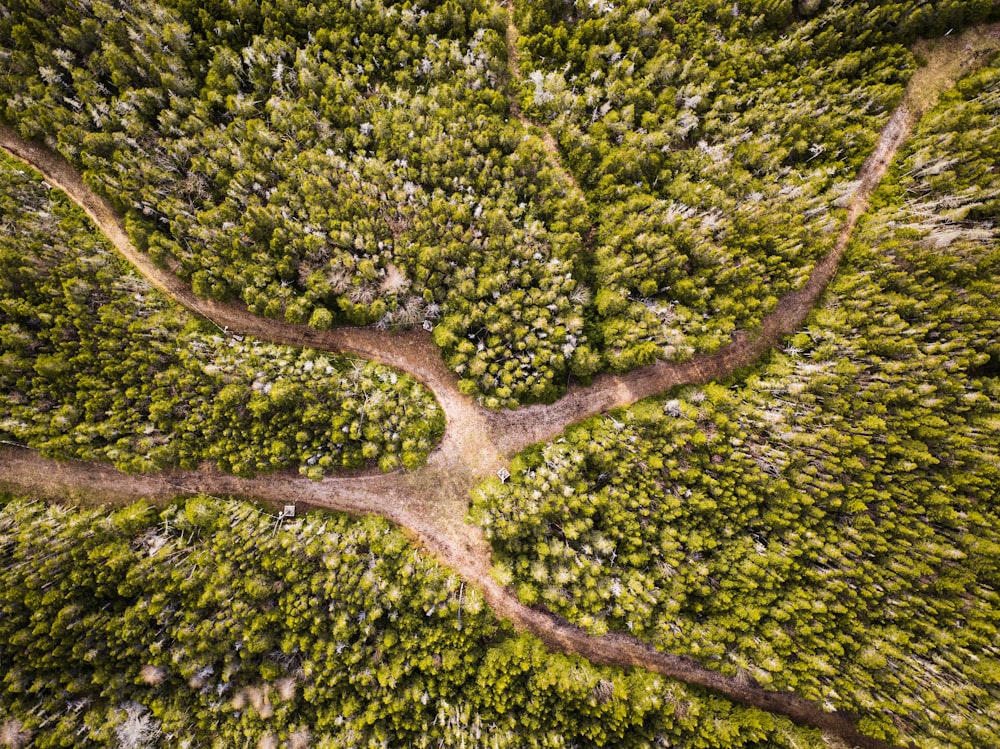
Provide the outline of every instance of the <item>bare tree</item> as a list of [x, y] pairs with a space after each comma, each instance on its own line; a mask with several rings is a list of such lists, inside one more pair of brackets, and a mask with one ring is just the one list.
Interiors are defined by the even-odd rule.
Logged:
[[120, 749], [141, 749], [152, 746], [161, 733], [159, 723], [153, 717], [145, 706], [132, 702], [123, 704], [122, 708], [125, 712], [126, 718], [124, 722], [115, 728]]
[[0, 745], [9, 749], [21, 749], [27, 746], [31, 738], [31, 732], [24, 729], [22, 725], [18, 719], [13, 718], [0, 725]]

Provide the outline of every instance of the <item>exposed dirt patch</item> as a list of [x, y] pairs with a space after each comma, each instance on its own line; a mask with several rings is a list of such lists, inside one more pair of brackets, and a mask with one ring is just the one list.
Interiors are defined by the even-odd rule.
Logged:
[[[691, 684], [713, 689], [735, 700], [819, 728], [858, 747], [884, 749], [891, 745], [858, 733], [850, 716], [826, 711], [790, 693], [768, 691], [716, 673], [687, 658], [663, 653], [626, 635], [591, 636], [551, 613], [527, 607], [490, 577], [491, 550], [480, 529], [464, 522], [470, 489], [525, 446], [554, 437], [579, 420], [688, 383], [703, 383], [724, 377], [754, 362], [785, 335], [799, 328], [834, 275], [859, 217], [915, 122], [957, 78], [1000, 46], [1000, 23], [920, 47], [928, 63], [915, 74], [902, 103], [882, 132], [878, 145], [861, 170], [842, 230], [832, 251], [815, 266], [805, 286], [783, 298], [757, 331], [739, 334], [722, 350], [679, 364], [660, 362], [624, 375], [599, 377], [589, 386], [574, 386], [558, 403], [498, 413], [488, 412], [460, 391], [426, 332], [388, 332], [365, 328], [323, 331], [254, 316], [243, 305], [199, 299], [185, 283], [135, 249], [110, 205], [90, 190], [64, 159], [0, 126], [0, 146], [34, 167], [81, 206], [122, 255], [167, 296], [225, 329], [275, 342], [358, 355], [409, 372], [433, 391], [448, 418], [445, 436], [422, 470], [389, 474], [360, 473], [312, 482], [287, 472], [245, 480], [211, 469], [128, 476], [106, 465], [46, 460], [33, 451], [9, 446], [0, 450], [0, 485], [59, 499], [69, 497], [82, 502], [127, 502], [143, 497], [157, 502], [190, 493], [247, 496], [278, 504], [293, 500], [305, 506], [351, 512], [381, 514], [401, 526], [432, 555], [480, 588], [496, 613], [538, 636], [552, 649], [579, 654], [599, 664], [647, 668]], [[519, 79], [515, 28], [510, 14], [507, 37], [512, 75]], [[542, 137], [556, 169], [579, 191], [571, 175], [560, 166], [555, 139]]]
[[913, 46], [912, 52], [927, 63], [918, 69], [911, 78], [903, 103], [919, 117], [934, 105], [942, 93], [952, 87], [958, 78], [981, 64], [1000, 47], [1000, 22], [968, 29], [960, 34], [951, 34], [934, 40], [921, 40]]

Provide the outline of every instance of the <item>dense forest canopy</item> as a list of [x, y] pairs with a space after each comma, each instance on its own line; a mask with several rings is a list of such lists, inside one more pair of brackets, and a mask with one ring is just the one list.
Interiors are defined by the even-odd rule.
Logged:
[[[202, 295], [241, 298], [257, 313], [323, 328], [339, 324], [411, 325], [425, 321], [465, 389], [493, 407], [557, 397], [571, 373], [579, 377], [717, 349], [738, 329], [753, 329], [782, 293], [799, 285], [831, 240], [837, 205], [916, 63], [902, 45], [1000, 12], [997, 2], [729, 2], [514, 3], [512, 16], [523, 33], [509, 51], [507, 10], [485, 0], [430, 2], [326, 2], [305, 5], [269, 2], [49, 2], [15, 0], [0, 19], [1, 118], [61, 149], [126, 215], [134, 242], [173, 267]], [[563, 151], [557, 158], [546, 153], [538, 125], [554, 133]]]
[[993, 746], [1000, 733], [1000, 448], [1000, 85], [1000, 58], [965, 80], [926, 117], [880, 190], [835, 282], [805, 328], [755, 372], [729, 383], [687, 388], [572, 427], [562, 439], [521, 455], [509, 484], [489, 483], [479, 491], [478, 516], [492, 536], [501, 579], [515, 584], [523, 601], [543, 604], [596, 632], [617, 629], [633, 633], [669, 651], [687, 653], [715, 668], [859, 713], [866, 733], [924, 747]]
[[229, 336], [174, 306], [126, 267], [77, 208], [43, 184], [39, 176], [2, 155], [0, 159], [0, 438], [28, 445], [54, 457], [110, 461], [123, 470], [140, 471], [176, 466], [193, 468], [206, 459], [237, 475], [291, 467], [317, 479], [329, 472], [377, 464], [384, 469], [419, 466], [444, 432], [444, 414], [429, 392], [409, 376], [369, 362]]
[[158, 510], [141, 503], [115, 511], [65, 510], [16, 498], [0, 508], [0, 744], [17, 747], [313, 747], [457, 747], [495, 749], [526, 747], [728, 747], [744, 749], [822, 749], [818, 733], [647, 673], [593, 667], [580, 658], [549, 654], [535, 638], [515, 634], [488, 611], [479, 593], [408, 545], [401, 533], [382, 520], [313, 514], [276, 527], [274, 517], [247, 503], [198, 497]]
[[[492, 409], [557, 398], [570, 380], [718, 350], [736, 331], [753, 329], [833, 245], [857, 174], [918, 64], [908, 44], [1000, 16], [1000, 0], [681, 0], [669, 2], [427, 0], [298, 2], [234, 0], [13, 0], [0, 8], [0, 120], [58, 150], [118, 209], [135, 244], [207, 297], [242, 300], [252, 313], [315, 327], [426, 325], [462, 390]], [[873, 199], [839, 274], [804, 327], [758, 364], [719, 383], [686, 387], [586, 421], [514, 458], [508, 483], [487, 480], [475, 492], [472, 516], [493, 543], [495, 576], [529, 606], [545, 607], [594, 634], [620, 630], [747, 684], [790, 693], [857, 718], [863, 734], [925, 749], [995, 746], [1000, 723], [1000, 58], [993, 57], [927, 115]], [[829, 736], [640, 670], [619, 671], [556, 654], [497, 620], [479, 592], [420, 551], [385, 520], [313, 514], [286, 522], [244, 501], [198, 496], [156, 509], [143, 502], [115, 510], [60, 509], [26, 496], [0, 496], [0, 746], [703, 747], [707, 749], [827, 747]], [[127, 270], [78, 211], [27, 168], [0, 157], [0, 436], [57, 457], [109, 461], [129, 471], [211, 463], [236, 475], [292, 467], [313, 478], [347, 467], [417, 468], [444, 432], [443, 410], [412, 377], [370, 363], [230, 336], [177, 309]]]

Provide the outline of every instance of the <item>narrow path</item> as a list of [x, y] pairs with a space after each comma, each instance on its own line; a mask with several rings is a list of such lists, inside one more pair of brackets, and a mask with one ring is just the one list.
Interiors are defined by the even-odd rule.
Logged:
[[483, 591], [485, 600], [498, 617], [509, 619], [517, 629], [537, 635], [551, 651], [578, 654], [599, 665], [645, 668], [692, 685], [711, 689], [741, 703], [787, 717], [797, 724], [815, 727], [865, 749], [895, 749], [892, 745], [859, 733], [850, 715], [827, 711], [793, 693], [767, 690], [708, 669], [690, 658], [661, 652], [633, 637], [620, 634], [594, 636], [547, 611], [523, 605], [511, 591], [497, 583], [490, 575], [490, 548], [478, 528], [464, 524], [444, 532], [431, 514], [434, 505], [400, 489], [398, 474], [316, 482], [285, 474], [246, 480], [211, 469], [196, 471], [172, 471], [136, 476], [124, 474], [110, 466], [77, 461], [61, 462], [46, 460], [30, 449], [6, 448], [0, 451], [0, 486], [6, 484], [64, 501], [69, 498], [88, 504], [127, 503], [141, 498], [164, 503], [180, 495], [197, 493], [246, 496], [281, 506], [293, 496], [300, 507], [320, 508], [359, 514], [377, 513], [394, 522], [437, 559]]
[[684, 384], [703, 384], [723, 378], [757, 361], [785, 336], [799, 329], [836, 272], [858, 220], [867, 210], [869, 198], [880, 183], [900, 146], [906, 141], [916, 123], [959, 78], [982, 63], [993, 52], [1000, 48], [1000, 22], [971, 28], [957, 35], [918, 43], [914, 48], [927, 62], [914, 72], [899, 106], [883, 129], [878, 142], [858, 174], [843, 226], [831, 251], [817, 262], [804, 286], [780, 299], [773, 312], [765, 317], [759, 329], [751, 333], [738, 332], [728, 344], [712, 354], [700, 354], [683, 363], [660, 361], [621, 375], [598, 375], [589, 386], [575, 385], [556, 403], [491, 414], [495, 442], [504, 455], [514, 455], [529, 445], [550, 440], [571, 424], [593, 415], [629, 405], [640, 400]]
[[[504, 462], [491, 437], [490, 413], [458, 390], [455, 376], [449, 371], [432, 339], [424, 330], [382, 331], [372, 328], [340, 328], [324, 331], [254, 315], [241, 302], [221, 302], [196, 296], [189, 285], [136, 248], [126, 234], [122, 220], [107, 201], [92, 190], [64, 158], [41, 145], [21, 138], [13, 129], [0, 124], [0, 147], [39, 171], [48, 184], [65, 192], [88, 216], [114, 247], [148, 282], [172, 300], [223, 329], [277, 343], [356, 355], [409, 373], [432, 391], [445, 414], [447, 427], [441, 442], [429, 457], [420, 489], [431, 488], [417, 495], [435, 498], [425, 504], [446, 530], [464, 521], [469, 491], [477, 479], [498, 469]], [[396, 479], [384, 478], [386, 496], [399, 496], [401, 491], [414, 493], [413, 476], [393, 473]], [[346, 493], [356, 480], [356, 476], [330, 478], [320, 485], [330, 488], [344, 483]], [[382, 475], [373, 470], [371, 481]]]
[[564, 397], [554, 404], [527, 407], [514, 412], [502, 412], [493, 418], [497, 441], [505, 454], [515, 454], [531, 444], [549, 440], [564, 430], [565, 426], [594, 414], [629, 405], [677, 386], [688, 384], [703, 384], [723, 378], [757, 361], [786, 335], [800, 328], [822, 293], [835, 274], [858, 220], [867, 208], [869, 196], [880, 182], [898, 148], [907, 138], [917, 118], [906, 105], [901, 105], [884, 128], [877, 146], [859, 173], [858, 185], [850, 202], [845, 220], [834, 246], [814, 267], [805, 285], [781, 299], [774, 310], [763, 321], [759, 330], [752, 333], [740, 332], [726, 345], [714, 353], [697, 355], [685, 362], [673, 363], [662, 360], [622, 375], [599, 375], [589, 386], [572, 386]]
[[[384, 342], [398, 344], [391, 363], [399, 363], [431, 386], [449, 416], [445, 445], [432, 455], [427, 468], [408, 474], [332, 477], [316, 483], [283, 473], [245, 480], [210, 469], [130, 476], [105, 466], [76, 462], [55, 464], [28, 450], [8, 449], [0, 452], [3, 480], [51, 496], [74, 491], [81, 499], [126, 501], [139, 497], [165, 501], [179, 493], [240, 494], [279, 504], [291, 496], [304, 505], [357, 513], [375, 512], [400, 525], [442, 562], [479, 587], [495, 613], [541, 638], [550, 648], [580, 654], [597, 663], [622, 666], [640, 666], [689, 683], [713, 689], [733, 699], [817, 727], [865, 748], [884, 749], [890, 745], [859, 734], [850, 717], [826, 711], [790, 693], [764, 690], [707, 669], [691, 659], [659, 652], [638, 640], [618, 634], [594, 637], [550, 613], [527, 607], [490, 576], [491, 550], [480, 529], [462, 522], [469, 489], [495, 466], [500, 452], [508, 454], [563, 430], [568, 424], [683, 383], [708, 381], [752, 362], [787, 330], [797, 328], [832, 276], [858, 216], [914, 118], [902, 107], [886, 128], [877, 150], [866, 164], [844, 228], [836, 247], [815, 269], [806, 287], [784, 299], [756, 337], [742, 336], [720, 352], [679, 365], [656, 364], [628, 375], [598, 378], [589, 388], [575, 388], [556, 404], [503, 413], [487, 413], [455, 393], [451, 378], [426, 349], [427, 337], [408, 333]], [[110, 208], [86, 188], [66, 163], [0, 129], [3, 145], [41, 170], [49, 181], [67, 190], [106, 232], [117, 247], [126, 246], [125, 256], [146, 260], [133, 249]], [[332, 334], [356, 331], [317, 331], [258, 318], [234, 304], [223, 305], [194, 298], [190, 308], [236, 330], [282, 342], [336, 348]], [[139, 270], [151, 269], [159, 287], [184, 305], [192, 296], [186, 286], [145, 260]], [[472, 453], [463, 450], [465, 439], [484, 440], [498, 447]], [[466, 417], [459, 424], [453, 421], [456, 411]], [[376, 344], [389, 334], [374, 332]], [[381, 350], [379, 360], [389, 363]]]
[[520, 65], [520, 57], [517, 45], [519, 34], [514, 18], [513, 1], [508, 0], [504, 5], [507, 15], [505, 34], [508, 72], [512, 89], [509, 99], [510, 112], [525, 128], [528, 132], [537, 132], [547, 155], [551, 167], [570, 188], [583, 205], [587, 204], [586, 197], [574, 175], [563, 165], [561, 152], [557, 142], [548, 127], [525, 116], [518, 101], [516, 88], [523, 83], [523, 76]]
[[753, 363], [785, 335], [799, 328], [836, 271], [856, 223], [898, 149], [918, 119], [955, 80], [989, 51], [1000, 47], [1000, 23], [942, 41], [924, 52], [929, 64], [914, 75], [903, 102], [883, 130], [878, 145], [861, 170], [842, 230], [832, 251], [816, 264], [805, 287], [784, 297], [755, 333], [739, 335], [720, 351], [679, 364], [660, 362], [624, 375], [598, 377], [590, 387], [573, 387], [558, 403], [499, 413], [489, 412], [461, 393], [428, 336], [422, 332], [389, 333], [366, 328], [322, 331], [253, 316], [243, 305], [199, 299], [185, 284], [135, 249], [110, 205], [94, 193], [62, 158], [0, 126], [0, 146], [35, 168], [78, 203], [115, 246], [157, 288], [182, 305], [229, 329], [275, 342], [356, 354], [409, 372], [433, 391], [449, 420], [444, 439], [424, 468], [410, 473], [350, 475], [314, 482], [286, 473], [245, 480], [210, 469], [127, 476], [106, 465], [46, 460], [30, 450], [8, 447], [0, 450], [0, 482], [55, 498], [68, 496], [86, 501], [125, 502], [143, 497], [161, 501], [186, 493], [232, 494], [253, 497], [278, 504], [293, 498], [303, 505], [356, 513], [377, 513], [398, 524], [434, 556], [481, 589], [492, 609], [520, 629], [535, 634], [554, 650], [579, 654], [596, 663], [653, 670], [686, 683], [712, 689], [735, 700], [823, 730], [864, 749], [886, 749], [892, 745], [857, 732], [852, 716], [825, 710], [791, 693], [766, 690], [707, 669], [689, 658], [664, 653], [622, 633], [595, 637], [548, 612], [525, 606], [490, 576], [491, 550], [480, 529], [463, 522], [470, 488], [525, 446], [555, 436], [579, 420], [688, 383], [705, 383]]

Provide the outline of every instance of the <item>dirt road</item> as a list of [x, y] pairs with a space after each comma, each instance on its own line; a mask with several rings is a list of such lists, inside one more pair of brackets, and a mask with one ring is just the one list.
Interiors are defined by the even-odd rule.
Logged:
[[160, 268], [132, 245], [111, 206], [91, 190], [63, 158], [0, 125], [0, 146], [40, 171], [49, 183], [65, 191], [148, 281], [179, 304], [227, 329], [274, 342], [354, 354], [407, 371], [432, 390], [446, 414], [447, 428], [441, 444], [421, 470], [388, 474], [357, 473], [313, 482], [292, 474], [276, 474], [245, 480], [209, 468], [137, 476], [123, 474], [108, 466], [77, 462], [55, 463], [30, 450], [8, 447], [0, 449], [0, 483], [48, 496], [94, 502], [128, 502], [142, 497], [164, 501], [179, 494], [200, 493], [254, 497], [280, 505], [292, 498], [303, 505], [356, 513], [378, 513], [398, 524], [430, 553], [482, 590], [493, 611], [541, 638], [552, 649], [581, 655], [599, 664], [647, 668], [685, 682], [713, 689], [735, 700], [816, 727], [866, 749], [885, 749], [889, 744], [860, 734], [849, 716], [825, 710], [790, 693], [765, 690], [706, 669], [689, 658], [664, 653], [623, 634], [594, 637], [549, 612], [526, 607], [490, 576], [491, 550], [480, 529], [465, 522], [469, 490], [525, 446], [554, 437], [579, 420], [688, 383], [704, 383], [725, 376], [757, 360], [787, 334], [799, 328], [834, 275], [867, 201], [917, 120], [956, 79], [983, 56], [984, 50], [1000, 48], [1000, 26], [993, 25], [945, 40], [923, 53], [929, 62], [913, 78], [904, 101], [884, 128], [877, 146], [858, 175], [846, 219], [833, 249], [815, 266], [805, 286], [786, 296], [753, 334], [742, 333], [720, 351], [679, 364], [660, 362], [624, 375], [597, 377], [589, 387], [575, 386], [557, 403], [502, 412], [489, 412], [457, 390], [456, 381], [424, 331], [392, 332], [366, 328], [323, 331], [254, 316], [244, 305], [200, 299], [170, 271]]

